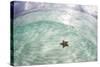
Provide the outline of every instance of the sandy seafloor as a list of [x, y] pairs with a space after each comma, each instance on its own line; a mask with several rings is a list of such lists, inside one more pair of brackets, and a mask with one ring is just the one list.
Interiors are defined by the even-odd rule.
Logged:
[[[89, 5], [91, 6], [83, 5], [84, 6], [80, 5], [59, 4], [43, 3], [30, 3], [25, 2], [24, 5], [20, 5], [21, 3], [22, 2], [15, 2], [15, 6], [14, 7], [16, 11], [14, 12], [16, 13], [15, 15], [13, 28], [14, 48], [14, 65], [36, 65], [49, 64], [68, 63], [82, 62], [95, 61], [97, 60], [97, 19], [96, 6]], [[69, 46], [68, 47], [62, 48], [63, 47], [59, 44], [63, 41], [62, 40], [68, 41]], [[23, 8], [23, 10], [20, 10], [17, 12], [19, 8]], [[21, 11], [23, 12], [20, 13], [20, 11]], [[17, 3], [17, 6], [16, 4]], [[20, 7], [21, 6], [23, 7]]]

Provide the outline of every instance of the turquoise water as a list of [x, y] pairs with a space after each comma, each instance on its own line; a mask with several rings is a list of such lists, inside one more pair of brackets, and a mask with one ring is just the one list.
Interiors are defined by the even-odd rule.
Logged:
[[[96, 32], [97, 26], [96, 24], [97, 22], [95, 18], [87, 14], [76, 11], [73, 11], [68, 9], [68, 12], [67, 10], [65, 11], [46, 11], [32, 12], [22, 16], [20, 16], [14, 19], [14, 65], [33, 65], [48, 64], [65, 63], [75, 62], [79, 62], [96, 61], [97, 59], [97, 43], [96, 41], [97, 37]], [[59, 44], [63, 41], [62, 40], [68, 41], [69, 46], [64, 48], [61, 48], [63, 47]]]

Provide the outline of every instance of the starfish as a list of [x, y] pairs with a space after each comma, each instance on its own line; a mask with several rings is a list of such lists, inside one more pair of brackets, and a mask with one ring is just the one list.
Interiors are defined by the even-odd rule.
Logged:
[[68, 41], [64, 41], [63, 39], [62, 43], [59, 44], [63, 46], [63, 48], [67, 46], [69, 46], [68, 43]]

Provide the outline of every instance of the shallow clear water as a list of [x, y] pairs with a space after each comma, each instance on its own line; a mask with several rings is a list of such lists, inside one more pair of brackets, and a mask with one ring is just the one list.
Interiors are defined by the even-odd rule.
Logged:
[[[34, 11], [30, 13], [20, 16], [14, 19], [14, 65], [29, 65], [50, 64], [61, 63], [78, 62], [95, 61], [97, 60], [97, 43], [96, 41], [97, 37], [96, 32], [97, 27], [96, 22], [97, 24], [96, 18], [88, 14], [78, 11], [70, 9], [63, 10], [61, 9], [49, 9], [47, 10], [38, 11], [34, 12]], [[59, 44], [63, 41], [62, 40], [68, 41], [69, 46], [64, 48], [61, 48], [63, 47]]]

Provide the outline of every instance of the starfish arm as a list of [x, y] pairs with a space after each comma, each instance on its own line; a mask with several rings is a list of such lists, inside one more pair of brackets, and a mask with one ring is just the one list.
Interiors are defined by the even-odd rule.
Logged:
[[63, 43], [60, 43], [60, 45], [63, 45]]

